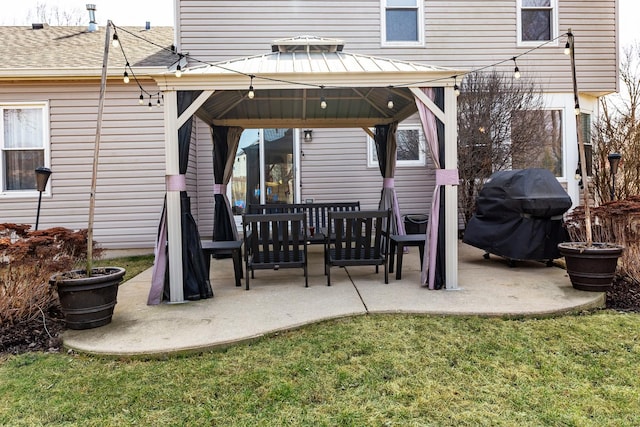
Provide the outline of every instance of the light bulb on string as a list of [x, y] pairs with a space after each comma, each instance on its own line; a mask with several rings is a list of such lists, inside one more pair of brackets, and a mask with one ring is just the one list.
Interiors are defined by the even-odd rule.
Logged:
[[118, 48], [120, 45], [117, 33], [114, 33], [114, 34], [112, 38], [112, 45], [114, 48]]
[[578, 102], [577, 101], [574, 108], [574, 112], [576, 116], [580, 115], [580, 106]]
[[178, 66], [177, 64], [175, 74], [176, 78], [180, 78], [182, 76], [182, 72], [180, 64], [178, 62]]
[[570, 55], [571, 53], [571, 49], [573, 41], [573, 35], [571, 31], [571, 28], [569, 28], [567, 34], [567, 40], [565, 44], [564, 50], [564, 54], [566, 55]]
[[247, 96], [250, 99], [254, 99], [255, 95], [253, 84], [253, 78], [255, 77], [254, 75], [250, 75], [250, 84]]
[[125, 69], [123, 76], [123, 80], [125, 84], [128, 84], [130, 81], [130, 79], [126, 70]]
[[144, 104], [144, 97], [142, 91], [139, 98], [139, 104], [142, 105]]
[[457, 83], [457, 76], [454, 76], [454, 85], [453, 87], [455, 96], [459, 96], [460, 94], [460, 88]]
[[320, 86], [321, 91], [320, 104], [321, 109], [326, 109], [327, 107], [327, 103], [324, 94], [324, 86]]
[[153, 96], [149, 95], [149, 99], [148, 106], [149, 110], [152, 110], [152, 104], [151, 99], [152, 101], [152, 97]]
[[389, 109], [393, 109], [394, 108], [394, 104], [393, 100], [392, 95], [389, 95], [388, 99], [387, 106]]
[[522, 76], [521, 75], [518, 65], [517, 67], [516, 57], [513, 57], [512, 59], [514, 63], [515, 67], [514, 69], [514, 73], [513, 77], [516, 79], [518, 79]]
[[160, 94], [159, 96], [158, 94], [157, 104], [156, 104], [159, 109], [161, 106]]

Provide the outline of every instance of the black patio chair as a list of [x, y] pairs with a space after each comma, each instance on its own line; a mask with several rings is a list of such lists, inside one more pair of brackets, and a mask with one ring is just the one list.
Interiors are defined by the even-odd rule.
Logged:
[[305, 287], [308, 287], [307, 256], [307, 231], [306, 215], [302, 213], [278, 213], [276, 214], [249, 214], [243, 215], [243, 229], [245, 244], [244, 254], [246, 269], [246, 290], [250, 289], [250, 278], [255, 278], [254, 271], [260, 269], [303, 268], [305, 278]]
[[325, 242], [325, 273], [327, 277], [327, 285], [331, 286], [331, 266], [366, 266], [370, 265], [376, 267], [376, 273], [379, 273], [379, 266], [384, 265], [385, 283], [388, 283], [388, 264], [389, 240], [386, 234], [390, 219], [390, 210], [370, 210], [368, 211], [338, 212], [333, 211], [329, 212], [328, 232]]

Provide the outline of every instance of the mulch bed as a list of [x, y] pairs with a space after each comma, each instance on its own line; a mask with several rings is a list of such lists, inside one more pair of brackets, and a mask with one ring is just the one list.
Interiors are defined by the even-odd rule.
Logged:
[[[0, 354], [19, 354], [29, 352], [60, 352], [62, 348], [61, 334], [65, 329], [64, 318], [58, 307], [53, 307], [45, 314], [46, 322], [39, 318], [16, 325], [0, 327]], [[627, 312], [640, 312], [640, 285], [623, 278], [618, 278], [614, 283], [612, 289], [607, 292], [606, 307], [610, 309]]]
[[636, 284], [626, 278], [617, 278], [614, 282], [612, 288], [607, 292], [606, 305], [607, 308], [620, 311], [633, 312], [640, 312], [640, 285]]
[[0, 327], [0, 355], [5, 354], [19, 354], [29, 352], [60, 352], [62, 348], [62, 344], [61, 333], [66, 329], [63, 315], [56, 305], [44, 313], [44, 319], [41, 317], [13, 325], [9, 325]]

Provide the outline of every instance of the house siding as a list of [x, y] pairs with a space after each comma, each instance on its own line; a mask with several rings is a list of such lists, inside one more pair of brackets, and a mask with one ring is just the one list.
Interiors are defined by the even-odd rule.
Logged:
[[[516, 0], [487, 2], [482, 0], [452, 1], [425, 1], [425, 45], [418, 47], [380, 47], [380, 0], [332, 1], [311, 0], [287, 1], [267, 1], [228, 0], [224, 1], [182, 0], [179, 4], [179, 24], [182, 32], [178, 35], [179, 49], [202, 61], [213, 62], [268, 52], [272, 40], [304, 34], [343, 39], [346, 51], [461, 69], [474, 69], [491, 65], [504, 60], [497, 68], [506, 71], [514, 69], [509, 58], [528, 52], [532, 46], [517, 46], [517, 15]], [[558, 0], [558, 34], [564, 34], [570, 27], [576, 38], [577, 77], [580, 91], [597, 95], [616, 91], [617, 84], [616, 0], [567, 1]], [[559, 92], [572, 90], [569, 60], [562, 52], [566, 38], [562, 37], [557, 41], [518, 58], [520, 71], [535, 77], [545, 90]]]
[[[105, 99], [97, 183], [94, 234], [95, 240], [105, 248], [114, 249], [153, 248], [165, 191], [165, 167], [163, 109], [154, 107], [152, 111], [138, 105], [139, 90], [137, 86], [126, 86], [118, 81], [109, 81]], [[52, 175], [50, 179], [51, 195], [43, 194], [39, 225], [40, 229], [59, 226], [75, 229], [87, 227], [99, 89], [99, 80], [94, 82], [78, 81], [48, 82], [0, 82], [0, 102], [49, 102]], [[35, 223], [37, 194], [31, 197], [17, 197], [7, 196], [0, 199], [0, 222]], [[148, 90], [155, 84], [151, 81], [141, 81]]]

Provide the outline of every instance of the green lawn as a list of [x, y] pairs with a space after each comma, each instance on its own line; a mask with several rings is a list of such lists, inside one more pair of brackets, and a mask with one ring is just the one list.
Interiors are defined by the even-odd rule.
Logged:
[[117, 360], [66, 354], [27, 354], [0, 360], [0, 425], [23, 426], [54, 425], [77, 426], [110, 426], [133, 425], [156, 426], [272, 426], [297, 425], [320, 426], [547, 426], [640, 426], [640, 315], [605, 312], [545, 319], [509, 320], [495, 318], [394, 315], [369, 315], [321, 323], [215, 352], [160, 360]]
[[153, 255], [137, 255], [139, 256], [122, 257], [107, 259], [102, 259], [94, 261], [94, 267], [116, 266], [125, 268], [126, 272], [123, 281], [126, 281], [139, 274], [153, 265], [154, 257]]

